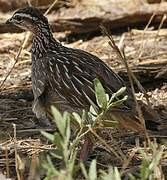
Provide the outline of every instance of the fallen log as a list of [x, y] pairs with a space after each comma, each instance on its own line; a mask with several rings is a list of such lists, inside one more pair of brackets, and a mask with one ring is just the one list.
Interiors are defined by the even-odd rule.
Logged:
[[[154, 24], [160, 23], [164, 14], [166, 14], [167, 10], [167, 2], [164, 2], [151, 4], [138, 0], [133, 1], [125, 0], [117, 0], [119, 1], [111, 0], [106, 0], [102, 1], [96, 0], [82, 0], [80, 1], [76, 1], [76, 5], [68, 8], [61, 8], [57, 10], [52, 14], [48, 15], [53, 31], [68, 31], [72, 33], [85, 33], [99, 31], [99, 25], [102, 24], [112, 29], [119, 29], [125, 27], [140, 25], [146, 24], [153, 15], [152, 22]], [[14, 32], [19, 31], [6, 25], [2, 24], [2, 20], [1, 22], [0, 29], [0, 33], [9, 32]], [[165, 25], [167, 21], [165, 18], [164, 25]]]

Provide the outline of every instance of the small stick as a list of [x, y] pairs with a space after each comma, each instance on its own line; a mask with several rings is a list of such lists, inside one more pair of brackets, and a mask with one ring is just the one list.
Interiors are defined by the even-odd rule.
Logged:
[[6, 167], [6, 177], [9, 178], [10, 177], [9, 164], [8, 150], [7, 145], [5, 147], [5, 153]]
[[134, 98], [135, 103], [136, 105], [136, 109], [138, 113], [139, 119], [144, 128], [145, 135], [149, 143], [149, 138], [146, 128], [145, 124], [145, 120], [144, 119], [140, 108], [135, 95], [135, 90], [133, 84], [133, 80], [134, 80], [140, 90], [143, 92], [146, 99], [148, 105], [151, 110], [151, 107], [148, 96], [145, 90], [135, 76], [129, 67], [127, 62], [126, 59], [124, 52], [119, 50], [119, 49], [116, 45], [113, 38], [112, 37], [108, 32], [104, 26], [101, 26], [102, 31], [105, 35], [106, 34], [110, 41], [109, 40], [109, 45], [114, 49], [117, 54], [117, 55], [123, 63], [124, 64], [126, 68], [128, 73], [128, 77], [130, 82], [131, 87]]
[[14, 134], [14, 139], [13, 137], [14, 142], [14, 146], [15, 156], [15, 166], [17, 177], [18, 180], [21, 180], [21, 178], [18, 167], [18, 160], [17, 156], [18, 158], [17, 149], [17, 144], [16, 131], [16, 124], [13, 124]]
[[3, 88], [2, 88], [5, 82], [13, 70], [15, 66], [19, 59], [19, 57], [22, 51], [23, 50], [28, 39], [26, 37], [26, 33], [24, 37], [24, 38], [18, 52], [14, 59], [15, 59], [15, 61], [12, 67], [9, 71], [4, 79], [0, 85], [0, 91], [3, 91]]
[[146, 43], [148, 39], [147, 38], [144, 42], [144, 37], [145, 33], [153, 20], [156, 15], [159, 8], [160, 4], [159, 4], [154, 12], [150, 18], [147, 24], [144, 29], [142, 36], [142, 42], [143, 42], [140, 47], [139, 50], [139, 54], [138, 58], [140, 59], [143, 53], [143, 50]]

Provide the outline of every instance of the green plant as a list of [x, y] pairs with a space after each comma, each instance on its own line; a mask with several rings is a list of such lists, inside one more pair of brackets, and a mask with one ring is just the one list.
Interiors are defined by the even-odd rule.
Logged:
[[[156, 142], [150, 142], [147, 148], [143, 150], [144, 149], [139, 149], [139, 156], [140, 156], [142, 160], [139, 170], [140, 170], [138, 174], [139, 178], [135, 177], [134, 175], [130, 174], [129, 177], [132, 180], [139, 180], [137, 179], [145, 180], [160, 179], [164, 179], [163, 174], [161, 170], [161, 160], [165, 154], [164, 149], [163, 145], [162, 147], [161, 145], [160, 148]], [[159, 172], [159, 173], [156, 172], [160, 171]]]
[[47, 178], [44, 179], [51, 179], [57, 177], [64, 179], [65, 177], [70, 180], [71, 178], [72, 180], [72, 176], [74, 168], [74, 164], [76, 157], [76, 153], [75, 149], [71, 150], [70, 135], [71, 137], [70, 122], [70, 115], [69, 113], [65, 113], [64, 112], [63, 117], [60, 113], [55, 107], [51, 107], [53, 116], [55, 120], [55, 122], [58, 128], [59, 132], [54, 132], [56, 133], [52, 134], [46, 132], [42, 132], [43, 135], [55, 145], [56, 145], [56, 147], [55, 151], [51, 153], [51, 156], [58, 159], [62, 160], [64, 164], [64, 167], [61, 169], [57, 169], [53, 164], [50, 156], [47, 156], [47, 162], [44, 166], [45, 169], [47, 169]]
[[[128, 98], [126, 96], [120, 100], [117, 98], [127, 89], [123, 88], [116, 92], [110, 99], [108, 94], [106, 94], [104, 89], [102, 85], [98, 79], [95, 79], [94, 83], [95, 85], [95, 93], [97, 102], [96, 106], [92, 101], [91, 104], [90, 111], [88, 112], [83, 111], [82, 115], [77, 114], [75, 112], [71, 114], [66, 112], [62, 115], [55, 107], [51, 107], [52, 113], [57, 127], [59, 131], [52, 134], [46, 132], [42, 132], [42, 134], [56, 146], [55, 150], [47, 156], [47, 163], [44, 164], [44, 167], [47, 171], [47, 177], [44, 179], [49, 179], [53, 178], [58, 177], [62, 179], [72, 179], [76, 166], [75, 162], [76, 160], [77, 148], [81, 139], [89, 132], [90, 133], [93, 128], [98, 128], [99, 124], [103, 123], [102, 118], [108, 109], [113, 107], [118, 106]], [[60, 159], [63, 163], [63, 168], [60, 169], [55, 167], [51, 159], [53, 158]], [[71, 139], [70, 140], [71, 132], [70, 124], [77, 124], [77, 129], [74, 134], [75, 138]], [[95, 161], [93, 161], [90, 167], [90, 172], [94, 171], [91, 169], [95, 169]], [[111, 126], [116, 123], [111, 121]]]
[[155, 143], [151, 142], [150, 141], [149, 148], [151, 152], [150, 156], [149, 153], [142, 150], [141, 149], [140, 153], [142, 157], [142, 163], [140, 167], [140, 176], [142, 180], [153, 179], [159, 179], [156, 176], [156, 172], [155, 172], [159, 165], [160, 165], [160, 161], [162, 157], [163, 153], [163, 149], [162, 147], [158, 147], [158, 144], [154, 142]]
[[[76, 160], [76, 156], [78, 152], [78, 146], [82, 138], [89, 133], [99, 138], [99, 140], [107, 146], [104, 140], [100, 138], [94, 130], [100, 128], [102, 123], [106, 128], [105, 120], [103, 120], [103, 117], [108, 110], [113, 107], [118, 106], [128, 98], [126, 96], [121, 99], [118, 99], [123, 93], [126, 89], [122, 88], [111, 97], [109, 97], [105, 92], [102, 85], [98, 79], [95, 79], [95, 90], [97, 105], [91, 102], [90, 111], [88, 112], [83, 111], [82, 114], [73, 113], [71, 114], [66, 112], [62, 115], [55, 107], [51, 107], [54, 119], [59, 132], [52, 134], [46, 132], [42, 132], [43, 135], [55, 145], [55, 150], [51, 152], [46, 158], [47, 160], [43, 166], [47, 172], [45, 179], [48, 180], [52, 179], [71, 180], [76, 176], [76, 172], [81, 171], [83, 177], [87, 180], [94, 180], [98, 179], [107, 180], [121, 180], [122, 173], [120, 173], [117, 167], [108, 167], [108, 170], [97, 170], [97, 164], [95, 159], [91, 162], [88, 171], [83, 163], [78, 164]], [[151, 152], [151, 157], [145, 151], [141, 150], [139, 152], [142, 158], [139, 175], [141, 180], [154, 179], [155, 175], [154, 170], [159, 166], [163, 153], [163, 149], [158, 147], [156, 143], [150, 143], [149, 147]], [[71, 138], [72, 131], [71, 130], [71, 124], [75, 124], [77, 128], [76, 131], [73, 131], [73, 138]], [[53, 163], [55, 158], [61, 160], [61, 165], [57, 166]], [[109, 127], [113, 127], [117, 121], [112, 121], [106, 125]], [[138, 178], [131, 174], [130, 174], [128, 179], [137, 180]], [[118, 157], [120, 156], [115, 152], [111, 150]], [[108, 146], [109, 150], [110, 148], [109, 144]]]

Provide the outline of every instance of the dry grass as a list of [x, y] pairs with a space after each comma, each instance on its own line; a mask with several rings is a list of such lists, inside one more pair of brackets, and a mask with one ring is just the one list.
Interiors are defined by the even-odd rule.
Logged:
[[[0, 159], [0, 165], [3, 173], [8, 177], [15, 176], [19, 179], [23, 179], [24, 173], [29, 174], [30, 179], [31, 174], [35, 174], [33, 165], [38, 167], [38, 155], [42, 152], [55, 149], [53, 145], [46, 142], [41, 138], [40, 129], [33, 121], [37, 121], [31, 111], [31, 104], [32, 96], [31, 92], [30, 69], [31, 64], [30, 59], [30, 53], [23, 49], [22, 40], [24, 35], [21, 33], [19, 34], [4, 34], [0, 35], [1, 52], [0, 59], [0, 76], [1, 74], [0, 82], [1, 86], [0, 103], [0, 118], [1, 122], [0, 129], [1, 129], [0, 136], [0, 150], [1, 154]], [[143, 158], [139, 152], [142, 149], [151, 158], [154, 154], [148, 144], [149, 143], [143, 142], [145, 138], [140, 135], [130, 132], [119, 132], [115, 130], [109, 130], [105, 129], [101, 131], [102, 139], [98, 139], [91, 155], [97, 158], [97, 164], [99, 169], [106, 169], [111, 164], [120, 168], [122, 174], [126, 175], [130, 172], [135, 172], [139, 169], [139, 165]], [[150, 30], [148, 26], [143, 30], [133, 30], [127, 33], [123, 33], [123, 36], [114, 36], [114, 40], [119, 46], [123, 48], [126, 55], [126, 63], [128, 62], [129, 66], [126, 65], [130, 79], [134, 78], [129, 68], [137, 64], [143, 64], [156, 63], [160, 61], [166, 63], [167, 56], [166, 51], [166, 41], [167, 29], [161, 29], [165, 16], [159, 26], [158, 30]], [[81, 48], [97, 55], [105, 61], [110, 66], [116, 68], [121, 68], [123, 65], [117, 57], [118, 53], [110, 49], [105, 37], [96, 37], [86, 42], [78, 41], [67, 46]], [[163, 130], [167, 129], [166, 116], [167, 118], [167, 107], [166, 109], [167, 99], [166, 87], [164, 84], [161, 88], [158, 87], [154, 90], [147, 92], [152, 107], [155, 107], [160, 116]], [[167, 154], [166, 139], [166, 135], [161, 134], [161, 129], [160, 132], [153, 134], [148, 138], [152, 140], [156, 138], [160, 142], [159, 145], [160, 149]], [[159, 174], [159, 179], [163, 179], [163, 172], [167, 174], [167, 173], [164, 169], [167, 167], [167, 155], [164, 155], [161, 160], [161, 166], [157, 170], [157, 174]], [[126, 154], [126, 160], [122, 163], [108, 150], [112, 148], [119, 154], [118, 150], [118, 146], [122, 154]], [[33, 160], [33, 163], [28, 168], [28, 173], [26, 171], [26, 164], [28, 158]], [[137, 97], [143, 101], [148, 102], [148, 99], [144, 98], [143, 93], [138, 93]], [[15, 123], [17, 126], [12, 127], [10, 123]], [[30, 95], [28, 97], [26, 89], [30, 89], [28, 91]], [[19, 94], [21, 89], [23, 92], [22, 96]], [[16, 173], [14, 173], [14, 165], [16, 168]], [[21, 56], [18, 63], [18, 59], [21, 52]], [[141, 117], [139, 108], [138, 107], [139, 114]], [[133, 88], [133, 83], [130, 84]], [[12, 59], [16, 56], [15, 60]]]

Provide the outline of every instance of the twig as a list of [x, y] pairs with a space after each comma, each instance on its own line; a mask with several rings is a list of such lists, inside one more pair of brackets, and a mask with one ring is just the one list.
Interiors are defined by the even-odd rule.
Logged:
[[18, 163], [18, 159], [17, 148], [17, 144], [16, 131], [16, 126], [17, 125], [13, 124], [14, 134], [14, 139], [13, 137], [14, 142], [14, 146], [15, 156], [15, 166], [17, 177], [18, 180], [21, 180], [21, 176], [19, 172]]
[[144, 40], [145, 31], [146, 32], [148, 28], [156, 14], [159, 8], [159, 7], [158, 5], [156, 9], [150, 18], [147, 24], [144, 29], [142, 36], [142, 42], [143, 42], [140, 47], [139, 50], [139, 54], [138, 59], [140, 59], [143, 53], [143, 50], [145, 45], [147, 41], [147, 40], [148, 39]]
[[129, 67], [127, 63], [126, 58], [124, 52], [119, 50], [119, 49], [116, 45], [113, 38], [112, 37], [108, 32], [104, 26], [100, 26], [100, 29], [101, 27], [103, 33], [108, 37], [110, 41], [109, 40], [109, 45], [116, 51], [117, 55], [125, 66], [126, 70], [127, 69], [129, 79], [131, 82], [131, 76], [132, 78], [138, 87], [139, 89], [144, 95], [146, 99], [148, 105], [151, 109], [150, 101], [149, 103], [149, 98], [145, 90], [141, 84], [137, 79], [134, 74]]
[[145, 90], [135, 76], [129, 67], [127, 62], [126, 59], [124, 52], [119, 50], [119, 49], [116, 45], [113, 38], [109, 33], [104, 26], [101, 26], [102, 32], [108, 37], [110, 41], [109, 40], [109, 45], [114, 49], [117, 54], [117, 55], [125, 66], [125, 67], [127, 70], [128, 76], [130, 83], [132, 91], [132, 92], [136, 106], [136, 109], [138, 113], [139, 119], [141, 122], [141, 123], [143, 126], [146, 137], [148, 140], [149, 142], [149, 137], [147, 132], [145, 124], [145, 120], [144, 119], [140, 108], [135, 95], [135, 91], [133, 83], [133, 79], [134, 81], [137, 85], [141, 92], [143, 92], [144, 95], [146, 99], [147, 103], [151, 110], [151, 107], [148, 96]]
[[50, 11], [55, 5], [58, 1], [59, 0], [55, 0], [46, 11], [44, 14], [45, 15], [47, 15]]
[[9, 168], [9, 162], [8, 151], [7, 144], [5, 147], [5, 154], [6, 168], [6, 177], [9, 178], [10, 176], [10, 174], [9, 171], [10, 173]]
[[157, 39], [159, 35], [159, 32], [163, 25], [167, 17], [167, 15], [165, 14], [164, 14], [159, 25], [156, 35], [154, 41], [154, 46], [153, 51], [157, 52], [154, 54], [158, 54], [158, 49], [157, 51], [158, 44]]
[[25, 46], [26, 43], [28, 39], [26, 37], [26, 33], [24, 37], [24, 38], [18, 52], [14, 59], [15, 59], [15, 61], [12, 67], [9, 71], [4, 79], [0, 85], [0, 91], [3, 91], [3, 88], [2, 88], [5, 82], [13, 70], [15, 66], [19, 59], [19, 57], [22, 51]]

